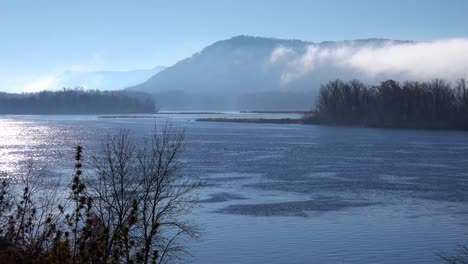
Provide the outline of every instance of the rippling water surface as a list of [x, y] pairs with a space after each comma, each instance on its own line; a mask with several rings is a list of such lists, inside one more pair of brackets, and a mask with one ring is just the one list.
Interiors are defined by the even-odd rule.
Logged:
[[[130, 129], [137, 136], [143, 136], [152, 130], [155, 120], [160, 124], [168, 119], [177, 126], [186, 130], [186, 151], [183, 157], [185, 175], [203, 178], [207, 186], [201, 192], [199, 205], [191, 216], [202, 229], [201, 240], [188, 245], [193, 256], [189, 261], [197, 263], [434, 263], [440, 262], [435, 253], [453, 250], [457, 244], [468, 244], [468, 216], [468, 132], [350, 128], [294, 125], [195, 122], [196, 115], [160, 115], [155, 119], [100, 119], [94, 116], [0, 116], [0, 170], [14, 176], [18, 167], [31, 158], [38, 164], [46, 165], [61, 175], [65, 183], [73, 165], [73, 147], [78, 144], [83, 145], [88, 152], [95, 150], [104, 135], [120, 128]], [[226, 114], [222, 117], [260, 116], [251, 114]], [[264, 117], [289, 117], [286, 115], [260, 115]]]

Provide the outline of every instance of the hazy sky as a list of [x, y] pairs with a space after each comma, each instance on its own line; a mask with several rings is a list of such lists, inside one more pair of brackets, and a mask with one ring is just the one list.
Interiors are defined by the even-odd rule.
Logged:
[[243, 0], [131, 1], [83, 1], [0, 0], [0, 90], [15, 90], [35, 82], [47, 82], [49, 77], [68, 71], [125, 70], [151, 68], [157, 65], [169, 66], [216, 41], [241, 34], [282, 38], [291, 38], [314, 41], [353, 39], [375, 37], [396, 39], [433, 40], [468, 37], [468, 0], [390, 0], [386, 1], [366, 0], [319, 1], [307, 0]]

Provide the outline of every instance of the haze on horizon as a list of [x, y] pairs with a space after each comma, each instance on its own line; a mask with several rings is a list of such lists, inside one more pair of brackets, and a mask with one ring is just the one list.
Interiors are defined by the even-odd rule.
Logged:
[[[169, 66], [199, 51], [212, 43], [238, 35], [264, 36], [285, 39], [297, 39], [314, 42], [377, 38], [421, 41], [423, 46], [411, 46], [407, 49], [395, 48], [389, 53], [385, 50], [336, 51], [324, 57], [340, 64], [344, 61], [357, 68], [374, 74], [398, 72], [414, 65], [428, 54], [432, 60], [439, 63], [421, 73], [417, 69], [408, 75], [413, 76], [437, 73], [453, 64], [459, 65], [442, 76], [450, 78], [468, 70], [466, 55], [468, 47], [468, 17], [465, 12], [468, 8], [468, 2], [461, 0], [444, 1], [440, 0], [420, 1], [394, 1], [385, 3], [367, 0], [357, 4], [350, 1], [295, 1], [293, 5], [282, 1], [194, 1], [144, 1], [137, 4], [108, 1], [86, 1], [74, 2], [52, 1], [18, 1], [0, 0], [0, 31], [2, 35], [2, 47], [0, 51], [0, 91], [17, 92], [44, 90], [63, 84], [63, 74], [77, 75], [98, 71], [130, 71], [138, 69], [152, 69], [159, 65]], [[313, 69], [310, 58], [317, 58], [319, 53], [312, 49], [303, 54], [297, 54], [285, 47], [272, 54], [272, 62], [281, 62], [273, 56], [281, 55], [281, 59], [287, 59], [289, 67], [283, 76], [285, 82]], [[378, 67], [370, 68], [367, 64], [377, 58]]]

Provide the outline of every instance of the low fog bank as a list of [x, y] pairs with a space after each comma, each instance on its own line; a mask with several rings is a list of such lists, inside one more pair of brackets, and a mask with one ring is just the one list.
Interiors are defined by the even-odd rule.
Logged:
[[280, 45], [272, 51], [270, 58], [270, 63], [281, 68], [281, 83], [286, 86], [299, 80], [314, 77], [314, 79], [326, 75], [332, 75], [336, 78], [347, 79], [351, 77], [372, 82], [379, 82], [387, 79], [428, 81], [433, 78], [452, 80], [468, 77], [468, 39], [455, 39], [438, 40], [425, 42], [397, 42], [390, 40], [384, 40], [376, 45], [375, 41], [370, 40], [363, 43], [349, 42], [337, 43], [331, 46], [327, 45], [305, 45], [302, 50], [292, 46]]

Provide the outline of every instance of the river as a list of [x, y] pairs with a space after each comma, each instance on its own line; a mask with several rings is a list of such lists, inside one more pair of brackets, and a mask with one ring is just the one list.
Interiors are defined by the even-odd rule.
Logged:
[[273, 118], [298, 117], [293, 114], [242, 114], [238, 113], [210, 114], [162, 114], [150, 118], [99, 118], [95, 116], [0, 116], [0, 170], [15, 175], [18, 167], [31, 157], [37, 164], [44, 165], [61, 176], [63, 183], [68, 182], [73, 166], [73, 147], [79, 144], [85, 147], [85, 155], [96, 149], [105, 134], [123, 128], [131, 130], [137, 138], [149, 134], [155, 123], [171, 122], [186, 133], [186, 146], [182, 161], [184, 165], [183, 173], [190, 177], [199, 177], [206, 185], [200, 192], [200, 200], [190, 217], [200, 228], [201, 239], [187, 244], [192, 257], [186, 259], [192, 263], [441, 263], [435, 253], [452, 252], [458, 244], [468, 244], [468, 132], [333, 127], [291, 124], [259, 124], [196, 122], [199, 117]]

